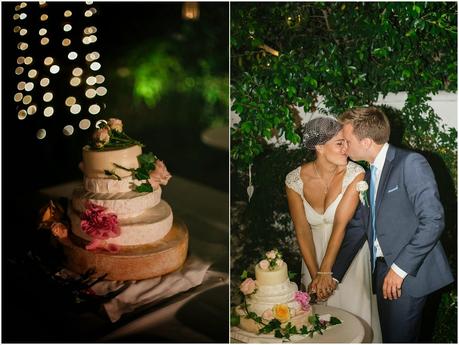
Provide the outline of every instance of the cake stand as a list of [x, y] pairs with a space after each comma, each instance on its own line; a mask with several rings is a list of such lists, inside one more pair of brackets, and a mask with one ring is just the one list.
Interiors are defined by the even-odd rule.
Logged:
[[237, 327], [231, 327], [231, 343], [279, 343], [283, 342], [302, 343], [361, 343], [366, 338], [365, 333], [366, 329], [359, 318], [348, 312], [338, 308], [322, 305], [313, 305], [314, 313], [320, 315], [329, 314], [340, 319], [343, 323], [332, 326], [323, 331], [323, 335], [315, 333], [312, 338], [310, 336], [292, 335], [290, 341], [277, 338], [269, 334], [262, 334], [258, 335], [253, 333], [247, 332]]
[[70, 270], [81, 275], [90, 269], [94, 269], [97, 275], [107, 274], [104, 280], [139, 280], [161, 276], [176, 270], [180, 268], [186, 260], [189, 236], [187, 227], [181, 220], [174, 220], [172, 228], [166, 236], [160, 240], [148, 245], [134, 246], [125, 247], [119, 253], [112, 253], [105, 251], [90, 251], [83, 249], [88, 242], [71, 235], [69, 237], [59, 240], [64, 251], [65, 261], [64, 265]]

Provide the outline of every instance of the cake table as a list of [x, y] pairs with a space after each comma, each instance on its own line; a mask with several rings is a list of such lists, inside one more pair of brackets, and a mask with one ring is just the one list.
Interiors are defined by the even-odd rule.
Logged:
[[[338, 318], [342, 321], [342, 324], [333, 326], [325, 330], [322, 335], [315, 333], [313, 337], [296, 335], [291, 337], [291, 341], [285, 340], [283, 342], [302, 343], [360, 343], [368, 341], [372, 337], [370, 328], [365, 326], [364, 321], [350, 313], [338, 308], [318, 304], [314, 305], [314, 312], [320, 315], [329, 314]], [[258, 335], [244, 331], [238, 327], [231, 327], [231, 343], [280, 343], [282, 340], [271, 335]]]

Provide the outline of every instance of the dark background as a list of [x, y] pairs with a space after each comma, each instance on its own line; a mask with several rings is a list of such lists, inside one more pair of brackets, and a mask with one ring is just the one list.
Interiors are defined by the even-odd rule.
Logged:
[[[17, 3], [2, 3], [2, 165], [2, 216], [3, 341], [91, 341], [97, 332], [79, 330], [77, 334], [68, 334], [69, 330], [78, 326], [62, 325], [52, 314], [60, 311], [57, 301], [45, 287], [40, 287], [27, 270], [20, 271], [24, 265], [24, 255], [37, 244], [33, 232], [36, 228], [39, 206], [37, 195], [39, 189], [83, 178], [77, 166], [81, 159], [81, 148], [87, 143], [95, 122], [102, 118], [117, 117], [123, 120], [127, 134], [145, 144], [144, 152], [151, 151], [164, 161], [172, 174], [209, 186], [228, 193], [228, 152], [205, 145], [200, 138], [201, 133], [212, 124], [212, 116], [227, 124], [228, 110], [226, 104], [216, 104], [209, 110], [204, 99], [195, 93], [167, 92], [153, 108], [134, 96], [134, 80], [132, 72], [138, 58], [157, 45], [166, 44], [183, 65], [185, 70], [198, 71], [197, 60], [208, 60], [210, 73], [220, 77], [228, 77], [228, 3], [199, 3], [200, 15], [198, 21], [185, 21], [181, 16], [182, 3], [122, 2], [87, 5], [83, 2], [73, 3], [52, 2], [41, 8], [36, 1], [23, 9], [29, 16], [24, 20], [13, 20]], [[100, 52], [101, 69], [95, 73], [104, 75], [107, 95], [94, 98], [103, 110], [96, 116], [83, 111], [77, 115], [71, 114], [64, 104], [65, 98], [71, 95], [84, 97], [84, 87], [71, 88], [68, 84], [73, 67], [84, 65], [84, 55], [95, 50]], [[19, 121], [17, 114], [19, 110], [28, 107], [13, 101], [17, 83], [22, 80], [29, 81], [25, 73], [31, 68], [38, 69], [38, 79], [31, 94], [40, 109], [36, 114]], [[62, 68], [57, 75], [50, 75], [53, 98], [54, 115], [46, 119], [40, 111], [44, 104], [41, 100], [43, 90], [37, 82], [47, 73], [42, 63], [45, 56], [53, 56]], [[85, 47], [81, 41], [83, 28], [92, 25], [97, 27], [97, 43]], [[19, 55], [34, 57], [32, 66], [26, 66], [22, 76], [15, 76], [16, 60]], [[17, 24], [29, 30], [24, 40], [30, 44], [25, 53], [18, 50], [19, 35], [12, 30]], [[68, 9], [74, 13], [71, 18], [72, 32], [63, 34], [62, 25], [66, 22], [63, 13]], [[50, 43], [46, 46], [40, 46], [38, 32], [41, 27], [47, 27]], [[41, 300], [42, 306], [49, 314], [30, 310], [31, 301]], [[91, 129], [84, 131], [77, 127], [82, 117], [91, 119]], [[67, 137], [62, 134], [63, 127], [69, 124], [74, 125], [75, 133]], [[56, 322], [55, 334], [43, 334], [44, 326]], [[85, 18], [83, 12], [93, 6], [98, 10], [92, 18]], [[67, 53], [72, 50], [78, 52], [78, 58], [74, 63], [67, 60]], [[39, 128], [46, 128], [47, 136], [41, 141], [35, 137]], [[60, 44], [64, 37], [72, 38], [72, 46], [68, 49]], [[46, 23], [40, 22], [40, 13], [47, 13], [50, 17]], [[130, 70], [131, 74], [123, 77], [119, 72], [120, 68]], [[98, 332], [106, 330], [109, 325], [103, 324]], [[95, 102], [81, 103], [83, 108]]]

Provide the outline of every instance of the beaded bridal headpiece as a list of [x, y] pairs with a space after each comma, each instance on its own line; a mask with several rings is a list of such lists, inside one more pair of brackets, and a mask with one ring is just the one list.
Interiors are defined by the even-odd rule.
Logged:
[[331, 117], [320, 117], [309, 121], [305, 125], [303, 129], [303, 142], [305, 147], [310, 150], [314, 150], [316, 145], [320, 145], [324, 144], [338, 133], [342, 128], [342, 124], [335, 119]]

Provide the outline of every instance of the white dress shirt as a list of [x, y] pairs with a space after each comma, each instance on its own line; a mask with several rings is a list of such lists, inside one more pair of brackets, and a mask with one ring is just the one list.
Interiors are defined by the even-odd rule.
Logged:
[[[371, 164], [375, 166], [376, 168], [375, 191], [374, 195], [376, 200], [379, 182], [384, 165], [389, 145], [388, 143], [385, 143], [377, 155], [375, 159]], [[406, 277], [407, 273], [401, 269], [394, 263], [390, 266], [400, 277], [404, 279]], [[374, 240], [374, 245], [376, 249], [376, 257], [383, 257], [384, 255], [378, 241], [377, 236]], [[377, 233], [377, 228], [376, 231]]]

